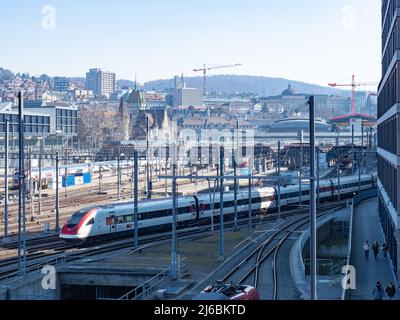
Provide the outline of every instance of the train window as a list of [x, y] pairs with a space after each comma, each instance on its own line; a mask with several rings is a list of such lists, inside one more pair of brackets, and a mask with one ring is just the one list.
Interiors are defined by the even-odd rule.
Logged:
[[67, 225], [67, 228], [72, 228], [78, 225], [86, 214], [89, 212], [87, 211], [79, 211], [75, 213], [74, 213], [69, 221]]
[[225, 202], [224, 205], [225, 208], [232, 207], [234, 206], [234, 201], [228, 201], [230, 202]]
[[94, 219], [93, 217], [86, 225], [86, 226], [93, 225], [95, 220]]
[[125, 220], [124, 217], [125, 216], [118, 216], [117, 218], [117, 222], [118, 224], [122, 224], [126, 221], [123, 220]]
[[262, 198], [258, 197], [254, 199], [253, 198], [253, 203], [261, 203], [261, 199]]
[[125, 216], [125, 222], [130, 223], [128, 222], [133, 222], [134, 218], [134, 216], [132, 215], [127, 215], [129, 216]]

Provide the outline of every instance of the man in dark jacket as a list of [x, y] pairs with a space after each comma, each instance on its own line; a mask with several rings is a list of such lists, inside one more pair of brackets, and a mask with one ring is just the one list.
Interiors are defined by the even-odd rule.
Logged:
[[378, 281], [374, 289], [372, 294], [375, 301], [376, 300], [383, 300], [384, 294], [384, 292], [381, 283]]
[[389, 282], [389, 283], [386, 289], [386, 293], [390, 300], [391, 300], [395, 297], [396, 293], [396, 289], [392, 282]]

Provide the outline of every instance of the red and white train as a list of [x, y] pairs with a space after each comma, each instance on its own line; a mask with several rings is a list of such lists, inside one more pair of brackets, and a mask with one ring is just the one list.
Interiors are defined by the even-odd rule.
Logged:
[[215, 285], [209, 286], [203, 290], [200, 294], [194, 297], [193, 300], [203, 300], [201, 301], [210, 300], [226, 300], [241, 301], [256, 300], [260, 300], [260, 294], [256, 288], [248, 285], [240, 285], [230, 284], [218, 283]]
[[[89, 242], [106, 240], [112, 238], [120, 238], [133, 236], [134, 230], [134, 202], [95, 206], [82, 209], [72, 215], [61, 229], [60, 237], [66, 241], [81, 244]], [[204, 195], [179, 197], [177, 203], [177, 215], [178, 227], [194, 226], [210, 222], [213, 215], [215, 223], [219, 221], [220, 213], [220, 202], [212, 203], [209, 194]], [[143, 201], [139, 203], [138, 216], [139, 235], [151, 234], [170, 230], [172, 222], [172, 199]], [[277, 209], [277, 192], [275, 188], [268, 187], [252, 190], [251, 197], [252, 213], [257, 214], [261, 212], [267, 213]], [[320, 181], [319, 194], [321, 201], [328, 201], [337, 197], [339, 190], [336, 179]], [[286, 187], [282, 187], [280, 200], [281, 206], [287, 206], [299, 203], [299, 185], [292, 185]], [[358, 176], [341, 177], [340, 192], [343, 197], [352, 197], [359, 189], [359, 181]], [[238, 192], [237, 202], [239, 218], [248, 216], [249, 200], [248, 190]], [[234, 192], [226, 192], [224, 196], [223, 213], [226, 220], [232, 219], [234, 214]], [[361, 175], [361, 190], [376, 188], [376, 175]], [[302, 185], [302, 202], [310, 200], [309, 185]]]

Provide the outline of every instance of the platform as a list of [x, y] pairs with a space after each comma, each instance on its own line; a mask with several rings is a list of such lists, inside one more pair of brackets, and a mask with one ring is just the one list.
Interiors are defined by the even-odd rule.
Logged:
[[[350, 300], [373, 300], [372, 293], [377, 281], [380, 281], [385, 290], [390, 280], [396, 285], [395, 276], [391, 266], [390, 257], [384, 258], [381, 249], [377, 260], [375, 260], [372, 250], [372, 244], [377, 239], [381, 247], [384, 242], [384, 234], [381, 225], [378, 212], [378, 199], [374, 198], [363, 202], [358, 206], [356, 206], [354, 212], [352, 248], [352, 253], [350, 262], [356, 269], [356, 289], [350, 293]], [[363, 245], [366, 240], [370, 242], [371, 250], [369, 260], [366, 260], [363, 249]], [[397, 294], [395, 299], [399, 300], [399, 294]]]

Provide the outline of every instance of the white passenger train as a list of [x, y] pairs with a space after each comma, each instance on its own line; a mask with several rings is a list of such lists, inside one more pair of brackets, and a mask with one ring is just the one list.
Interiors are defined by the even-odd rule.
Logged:
[[[88, 207], [73, 214], [63, 227], [59, 236], [66, 241], [81, 244], [88, 242], [133, 236], [134, 228], [134, 209], [133, 202]], [[177, 215], [178, 227], [193, 226], [203, 223], [210, 223], [213, 215], [215, 223], [219, 221], [220, 211], [220, 202], [212, 203], [209, 194], [204, 195], [179, 197], [177, 203]], [[139, 202], [138, 222], [140, 235], [149, 234], [170, 230], [172, 222], [172, 199], [162, 199]], [[277, 210], [277, 192], [276, 188], [266, 187], [268, 188], [254, 189], [251, 193], [252, 214], [267, 213]], [[320, 200], [325, 201], [336, 198], [339, 193], [336, 179], [322, 180], [319, 186]], [[351, 197], [359, 190], [359, 181], [358, 176], [350, 176], [341, 178], [340, 192], [343, 197]], [[295, 205], [299, 203], [299, 186], [294, 185], [281, 188], [281, 206]], [[234, 212], [234, 192], [225, 192], [224, 197], [224, 219], [229, 220], [233, 218]], [[247, 216], [249, 207], [249, 196], [247, 190], [238, 192], [238, 213], [239, 217]], [[376, 187], [376, 175], [361, 175], [361, 190], [367, 190]], [[302, 201], [305, 202], [310, 200], [309, 185], [302, 185]]]

